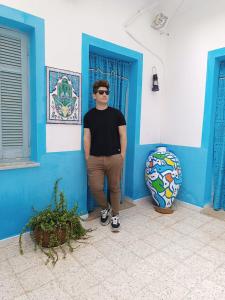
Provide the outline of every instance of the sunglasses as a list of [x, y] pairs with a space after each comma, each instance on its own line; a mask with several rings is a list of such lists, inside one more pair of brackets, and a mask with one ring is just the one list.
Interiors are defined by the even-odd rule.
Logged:
[[109, 95], [109, 90], [97, 90], [97, 93], [100, 93], [98, 94], [103, 95], [105, 93], [107, 95]]

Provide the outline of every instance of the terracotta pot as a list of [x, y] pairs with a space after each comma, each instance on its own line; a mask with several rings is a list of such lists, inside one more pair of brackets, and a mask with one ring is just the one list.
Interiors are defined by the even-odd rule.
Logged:
[[[41, 239], [42, 241], [42, 247], [50, 248], [50, 243], [50, 239], [52, 232], [46, 232], [39, 228], [35, 228], [33, 232], [34, 234], [34, 238], [39, 246], [41, 243]], [[66, 241], [66, 230], [64, 229], [56, 229], [56, 234], [58, 242], [53, 245], [51, 245], [52, 246], [54, 247], [57, 246], [64, 244]]]

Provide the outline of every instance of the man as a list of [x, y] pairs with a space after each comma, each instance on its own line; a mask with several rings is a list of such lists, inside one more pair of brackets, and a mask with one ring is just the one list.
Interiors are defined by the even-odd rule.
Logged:
[[[109, 96], [109, 83], [105, 80], [98, 80], [93, 85], [93, 98], [96, 102], [96, 107], [90, 110], [84, 117], [84, 145], [85, 157], [87, 166], [89, 186], [92, 193], [101, 208], [101, 224], [106, 225], [110, 223], [110, 217], [111, 219], [111, 227], [112, 231], [119, 231], [120, 229], [119, 209], [121, 193], [120, 188], [121, 173], [125, 156], [127, 140], [126, 135], [126, 122], [122, 113], [116, 109], [108, 106]], [[108, 203], [103, 190], [104, 188], [104, 176], [107, 175], [110, 198], [111, 205]]]

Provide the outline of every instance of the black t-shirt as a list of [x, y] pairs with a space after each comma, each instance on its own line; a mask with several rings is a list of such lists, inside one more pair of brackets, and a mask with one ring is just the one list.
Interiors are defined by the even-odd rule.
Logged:
[[108, 109], [103, 110], [99, 110], [95, 108], [91, 109], [88, 113], [85, 114], [84, 119], [84, 128], [89, 128], [91, 133], [91, 145], [90, 154], [96, 156], [108, 156], [121, 153], [120, 142], [118, 126], [126, 125], [125, 119], [122, 113], [117, 109], [110, 107], [106, 108]]

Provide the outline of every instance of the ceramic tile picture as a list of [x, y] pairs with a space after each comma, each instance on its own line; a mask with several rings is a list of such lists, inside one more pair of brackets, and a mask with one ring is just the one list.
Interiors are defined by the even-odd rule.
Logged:
[[63, 70], [49, 67], [47, 67], [47, 123], [76, 124], [81, 124], [81, 75], [80, 73]]

